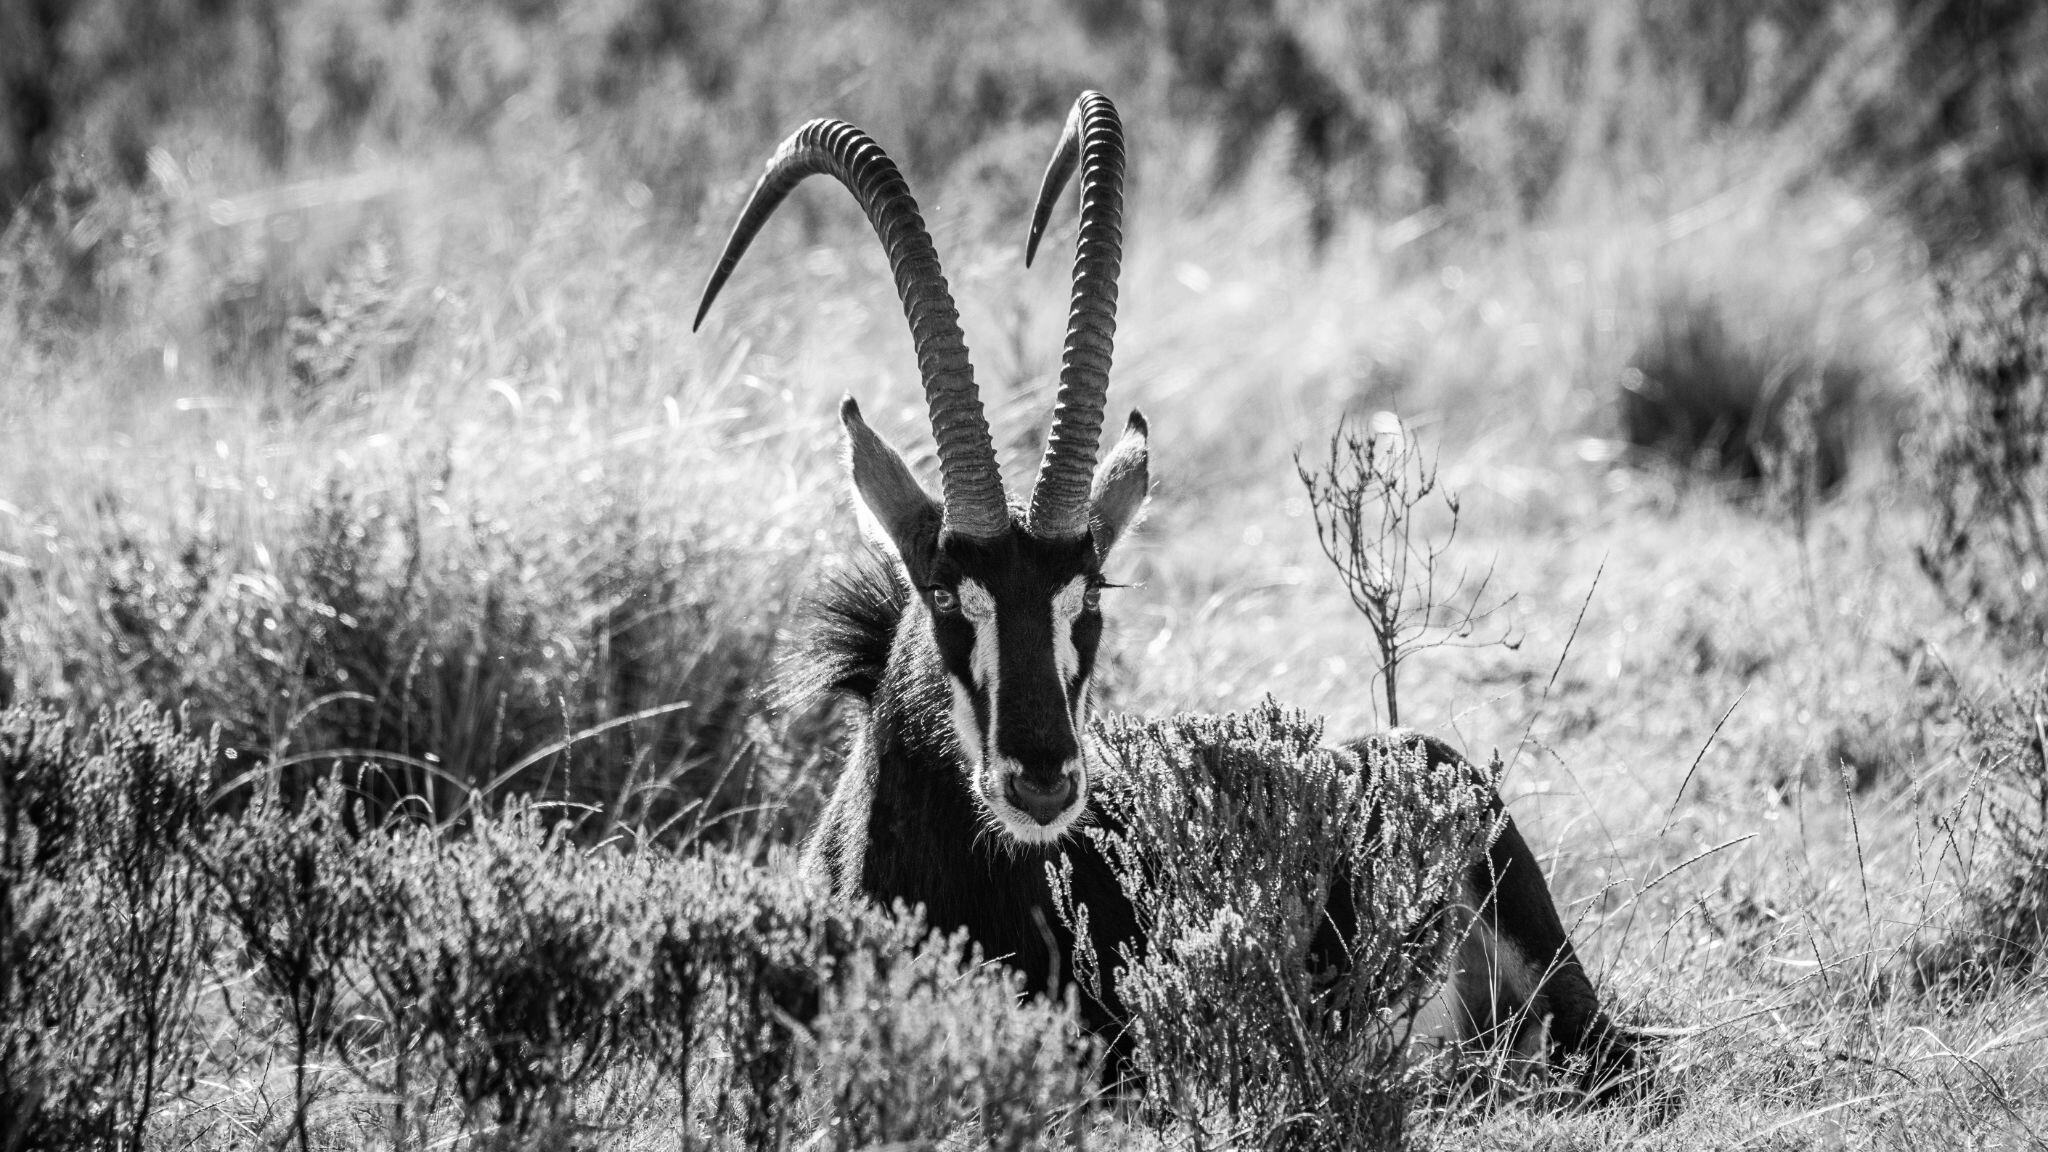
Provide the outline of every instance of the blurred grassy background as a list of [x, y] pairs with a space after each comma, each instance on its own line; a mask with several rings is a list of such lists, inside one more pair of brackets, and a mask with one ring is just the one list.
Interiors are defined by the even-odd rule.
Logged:
[[[729, 220], [776, 141], [814, 114], [850, 118], [889, 147], [916, 189], [952, 279], [1014, 484], [1035, 459], [1058, 359], [1067, 277], [1020, 265], [1030, 195], [1068, 104], [1086, 86], [1117, 99], [1134, 149], [1114, 411], [1141, 404], [1153, 422], [1158, 487], [1149, 526], [1125, 552], [1106, 696], [1140, 712], [1247, 707], [1268, 692], [1356, 729], [1376, 723], [1365, 629], [1322, 564], [1291, 454], [1315, 456], [1340, 419], [1391, 410], [1440, 451], [1444, 480], [1465, 498], [1461, 554], [1513, 595], [1514, 647], [1425, 654], [1402, 687], [1409, 721], [1509, 759], [1508, 787], [1597, 971], [1650, 1016], [1707, 1029], [1681, 1053], [1699, 1108], [1674, 1140], [1756, 1131], [1756, 1083], [1782, 1118], [1871, 1091], [1864, 1068], [1904, 1068], [1920, 1087], [1865, 1116], [1823, 1111], [1791, 1130], [1884, 1143], [1959, 1124], [1993, 1135], [2041, 1127], [2048, 1055], [2038, 1031], [2007, 1045], [1999, 1008], [1880, 998], [1874, 976], [1951, 921], [1975, 857], [1952, 830], [1981, 793], [1957, 708], [2042, 669], [2039, 642], [2002, 640], [1915, 570], [1930, 510], [1915, 466], [1943, 343], [1936, 284], [1967, 292], [2036, 240], [2048, 169], [2048, 13], [2020, 0], [1252, 2], [736, 0], [5, 0], [0, 17], [0, 673], [0, 691], [83, 710], [134, 697], [185, 704], [222, 729], [226, 776], [359, 760], [453, 812], [471, 786], [508, 787], [585, 804], [603, 830], [653, 836], [732, 817], [769, 841], [800, 829], [831, 775], [830, 718], [769, 716], [760, 691], [803, 583], [855, 541], [837, 472], [833, 405], [850, 390], [900, 447], [928, 454], [920, 392], [880, 252], [844, 194], [807, 188], [767, 232], [699, 336], [685, 322]], [[1589, 1141], [1620, 1121], [1579, 1119]]]

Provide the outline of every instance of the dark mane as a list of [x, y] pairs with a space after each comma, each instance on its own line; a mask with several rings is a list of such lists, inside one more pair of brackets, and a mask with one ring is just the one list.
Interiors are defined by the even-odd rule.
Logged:
[[802, 621], [778, 662], [773, 695], [778, 704], [790, 711], [802, 710], [832, 695], [871, 705], [889, 657], [895, 633], [912, 594], [898, 567], [871, 550], [865, 550], [821, 579], [819, 586], [807, 595], [800, 609]]

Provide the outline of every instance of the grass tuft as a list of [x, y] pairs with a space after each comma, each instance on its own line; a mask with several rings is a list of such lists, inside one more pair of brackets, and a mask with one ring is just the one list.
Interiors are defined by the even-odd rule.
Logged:
[[360, 494], [330, 480], [280, 537], [238, 539], [202, 512], [186, 530], [168, 532], [104, 501], [98, 539], [74, 544], [90, 603], [66, 612], [43, 600], [44, 631], [24, 657], [46, 671], [38, 690], [88, 706], [133, 699], [184, 701], [200, 722], [220, 727], [227, 779], [260, 769], [300, 781], [340, 759], [372, 766], [356, 782], [384, 805], [406, 796], [427, 801], [438, 819], [455, 815], [472, 790], [535, 792], [605, 809], [608, 827], [697, 827], [776, 786], [756, 722], [776, 625], [792, 595], [782, 562], [690, 522], [663, 519], [625, 498], [601, 498], [545, 525], [450, 508], [447, 465], [437, 474], [412, 474], [410, 493]]

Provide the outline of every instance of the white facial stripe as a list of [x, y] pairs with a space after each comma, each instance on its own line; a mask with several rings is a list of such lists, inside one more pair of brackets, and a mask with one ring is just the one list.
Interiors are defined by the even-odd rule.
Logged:
[[1087, 583], [1085, 577], [1076, 577], [1058, 591], [1053, 598], [1051, 605], [1055, 663], [1063, 693], [1076, 676], [1079, 668], [1078, 654], [1073, 638], [1074, 624], [1083, 608]]
[[[976, 688], [986, 693], [990, 719], [995, 717], [997, 681], [995, 604], [992, 596], [983, 585], [972, 579], [961, 579], [957, 589], [962, 612], [974, 632], [974, 644], [970, 659], [970, 674]], [[987, 734], [982, 731], [966, 687], [956, 681], [952, 683], [954, 700], [953, 719], [958, 739], [968, 752], [972, 765], [979, 767], [984, 760]]]
[[948, 680], [952, 688], [953, 702], [951, 716], [957, 739], [970, 767], [978, 770], [983, 762], [983, 742], [980, 727], [977, 721], [972, 701], [965, 687], [949, 676]]

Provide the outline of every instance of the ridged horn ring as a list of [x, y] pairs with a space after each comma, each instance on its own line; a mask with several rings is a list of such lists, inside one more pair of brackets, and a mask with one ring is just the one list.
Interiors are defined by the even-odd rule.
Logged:
[[941, 467], [945, 522], [954, 532], [976, 539], [992, 539], [1008, 528], [1009, 514], [995, 455], [955, 305], [928, 231], [905, 181], [893, 161], [863, 130], [838, 119], [817, 119], [787, 137], [770, 161], [736, 222], [704, 290], [693, 326], [694, 331], [762, 226], [798, 183], [814, 174], [831, 174], [856, 197], [885, 249], [913, 339]]
[[1068, 327], [1050, 433], [1032, 496], [1028, 522], [1034, 534], [1057, 538], [1079, 537], [1088, 531], [1088, 497], [1099, 446], [1112, 357], [1121, 255], [1125, 148], [1120, 120], [1111, 100], [1099, 92], [1087, 91], [1076, 100], [1040, 186], [1027, 245], [1026, 264], [1030, 264], [1056, 201], [1076, 169], [1080, 169], [1080, 215]]

